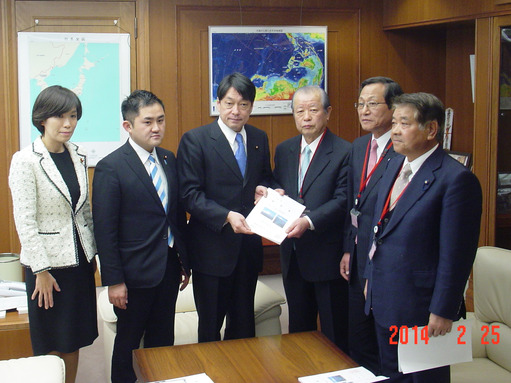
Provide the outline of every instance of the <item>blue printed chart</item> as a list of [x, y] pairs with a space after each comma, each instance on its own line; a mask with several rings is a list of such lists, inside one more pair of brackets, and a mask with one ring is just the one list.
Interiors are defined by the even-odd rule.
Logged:
[[37, 95], [46, 88], [53, 85], [60, 85], [70, 89], [78, 95], [82, 104], [83, 113], [71, 140], [76, 143], [85, 147], [88, 153], [89, 166], [94, 166], [98, 161], [123, 143], [127, 138], [127, 134], [122, 127], [122, 117], [120, 111], [121, 102], [130, 92], [130, 61], [129, 34], [95, 33], [59, 33], [19, 32], [18, 37], [18, 48], [20, 147], [28, 146], [40, 134], [31, 122], [31, 111]]
[[210, 115], [218, 115], [216, 104], [218, 85], [223, 77], [234, 72], [239, 72], [250, 78], [255, 85], [257, 90], [256, 97], [252, 114], [286, 114], [291, 113], [290, 105], [293, 94], [298, 88], [308, 85], [318, 85], [326, 90], [327, 36], [327, 26], [285, 27], [223, 27], [209, 26]]

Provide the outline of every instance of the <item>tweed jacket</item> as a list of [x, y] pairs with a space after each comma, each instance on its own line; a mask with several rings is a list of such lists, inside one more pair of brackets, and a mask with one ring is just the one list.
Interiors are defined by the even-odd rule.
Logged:
[[[89, 261], [97, 254], [93, 233], [93, 225], [88, 192], [89, 188], [86, 159], [83, 149], [72, 143], [65, 143], [74, 165], [80, 188], [80, 197], [73, 212], [71, 196], [65, 182], [40, 137], [28, 147], [14, 154], [10, 167], [9, 184], [13, 200], [13, 210], [16, 227], [21, 244], [20, 262], [37, 273], [54, 268], [72, 267], [78, 265], [78, 239], [82, 245], [86, 257]], [[75, 238], [75, 228], [79, 238]]]

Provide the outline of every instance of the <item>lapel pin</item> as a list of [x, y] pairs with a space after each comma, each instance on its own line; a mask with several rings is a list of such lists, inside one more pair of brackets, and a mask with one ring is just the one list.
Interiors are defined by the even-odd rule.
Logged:
[[256, 144], [255, 149], [258, 150], [259, 148], [258, 144], [257, 146]]
[[168, 159], [167, 155], [164, 155], [164, 162], [166, 166], [167, 164], [167, 157]]

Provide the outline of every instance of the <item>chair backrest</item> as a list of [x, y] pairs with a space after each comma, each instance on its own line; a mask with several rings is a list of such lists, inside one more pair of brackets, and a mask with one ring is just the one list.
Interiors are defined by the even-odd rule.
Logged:
[[477, 317], [482, 321], [490, 323], [495, 322], [505, 323], [509, 327], [511, 327], [511, 250], [507, 250], [495, 247], [484, 246], [478, 249], [474, 265], [474, 310]]
[[474, 265], [474, 299], [475, 315], [478, 320], [484, 322], [481, 326], [482, 334], [480, 342], [484, 344], [487, 357], [495, 363], [511, 372], [511, 251], [494, 247], [480, 247], [477, 253]]

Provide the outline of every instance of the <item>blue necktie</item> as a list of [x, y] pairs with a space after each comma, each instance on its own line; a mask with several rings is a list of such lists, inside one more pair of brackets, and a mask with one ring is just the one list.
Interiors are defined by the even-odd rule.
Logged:
[[238, 147], [236, 151], [235, 156], [236, 159], [241, 172], [244, 177], [245, 175], [246, 163], [247, 159], [242, 135], [238, 132], [236, 135], [236, 142], [238, 143]]
[[[150, 171], [150, 175], [154, 186], [159, 197], [165, 212], [167, 212], [168, 206], [168, 199], [164, 189], [163, 181], [159, 171], [158, 167], [152, 154], [151, 153], [149, 157], [150, 165], [149, 169]], [[170, 246], [172, 242], [172, 235], [170, 231], [170, 226], [168, 229], [168, 245]]]
[[309, 166], [310, 162], [311, 149], [307, 144], [304, 149], [301, 157], [301, 161], [299, 173], [298, 187], [298, 191], [300, 192], [302, 187], [303, 181]]

